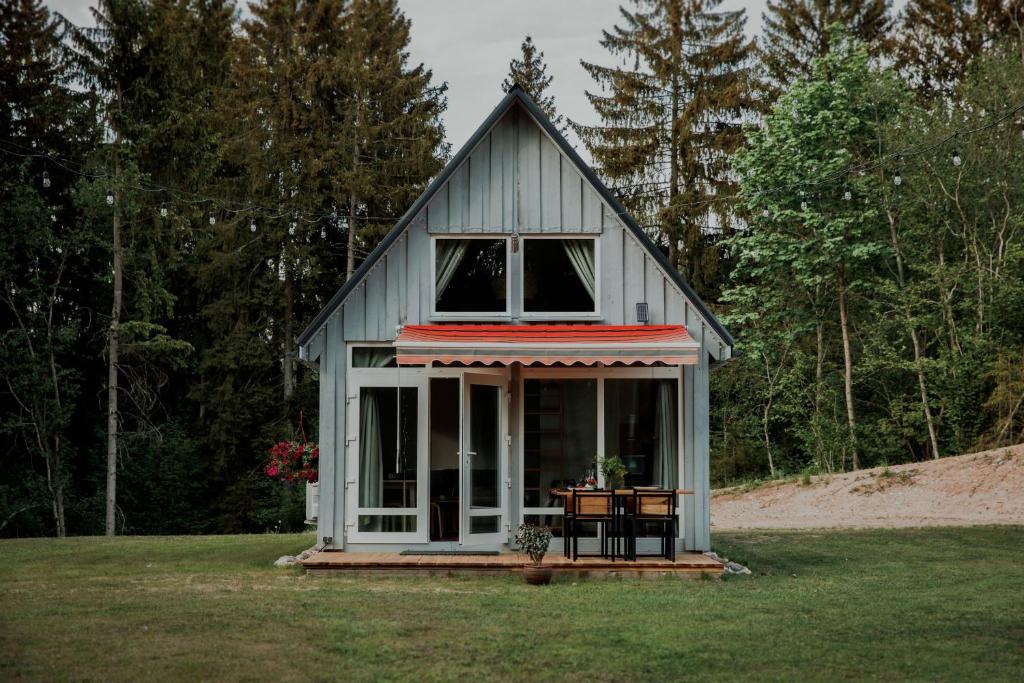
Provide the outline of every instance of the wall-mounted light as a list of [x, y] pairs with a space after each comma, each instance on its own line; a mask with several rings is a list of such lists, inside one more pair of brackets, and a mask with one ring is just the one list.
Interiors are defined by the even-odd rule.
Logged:
[[645, 302], [638, 302], [636, 305], [636, 319], [638, 324], [647, 324], [649, 321], [649, 305]]

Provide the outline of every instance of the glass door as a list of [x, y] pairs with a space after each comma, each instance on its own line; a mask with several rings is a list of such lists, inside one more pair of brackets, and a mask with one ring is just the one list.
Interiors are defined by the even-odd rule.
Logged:
[[463, 378], [463, 445], [461, 462], [462, 506], [460, 541], [464, 545], [487, 544], [508, 543], [507, 512], [510, 482], [508, 475], [508, 445], [506, 379], [503, 375], [467, 374]]

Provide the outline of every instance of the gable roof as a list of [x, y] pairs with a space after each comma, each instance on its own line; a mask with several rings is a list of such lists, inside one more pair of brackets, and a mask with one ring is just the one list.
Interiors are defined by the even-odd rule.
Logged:
[[349, 294], [360, 284], [376, 263], [405, 230], [414, 217], [423, 209], [433, 196], [450, 178], [489, 131], [515, 103], [523, 107], [597, 192], [638, 241], [728, 346], [733, 346], [734, 340], [730, 333], [706, 306], [664, 254], [653, 242], [614, 195], [604, 184], [589, 165], [585, 163], [547, 116], [516, 83], [467, 141], [356, 270], [353, 275], [332, 297], [298, 338], [298, 345], [303, 348], [311, 341]]

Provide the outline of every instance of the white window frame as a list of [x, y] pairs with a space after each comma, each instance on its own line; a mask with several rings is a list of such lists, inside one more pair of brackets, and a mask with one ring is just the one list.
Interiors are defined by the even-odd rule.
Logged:
[[[457, 320], [496, 321], [506, 321], [512, 318], [512, 290], [513, 268], [510, 236], [506, 233], [446, 233], [430, 235], [430, 316], [432, 320], [447, 321]], [[491, 241], [504, 241], [505, 246], [506, 270], [505, 274], [506, 304], [505, 310], [501, 312], [472, 312], [437, 311], [436, 272], [436, 241], [445, 239], [458, 240], [484, 239]]]
[[[586, 368], [543, 368], [525, 367], [521, 370], [518, 387], [517, 418], [518, 449], [517, 458], [517, 481], [514, 488], [519, 511], [517, 523], [522, 524], [526, 515], [559, 516], [563, 514], [563, 507], [528, 507], [524, 506], [525, 484], [524, 470], [525, 460], [525, 381], [529, 379], [597, 379], [597, 456], [602, 459], [605, 454], [605, 411], [604, 400], [606, 379], [673, 379], [677, 381], [677, 443], [679, 447], [676, 488], [682, 488], [683, 469], [686, 452], [684, 437], [684, 372], [681, 366], [662, 367]], [[681, 539], [683, 531], [681, 515], [683, 506], [679, 505], [676, 510], [680, 518], [678, 527]], [[599, 486], [604, 487], [604, 477], [598, 468], [597, 477]]]
[[[519, 295], [517, 304], [521, 319], [533, 321], [546, 320], [601, 320], [601, 297], [602, 283], [601, 270], [600, 235], [588, 233], [531, 233], [529, 234], [520, 234], [521, 245], [520, 254], [517, 262], [519, 269]], [[525, 311], [525, 267], [526, 241], [542, 239], [569, 240], [591, 240], [594, 245], [595, 279], [594, 310], [590, 312], [567, 312]]]

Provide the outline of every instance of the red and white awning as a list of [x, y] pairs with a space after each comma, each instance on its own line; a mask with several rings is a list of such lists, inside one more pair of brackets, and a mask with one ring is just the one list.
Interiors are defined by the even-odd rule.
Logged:
[[408, 325], [403, 327], [395, 342], [398, 365], [428, 365], [435, 362], [447, 365], [454, 363], [464, 364], [507, 365], [518, 362], [524, 365], [540, 365], [653, 364], [684, 365], [697, 363], [699, 347], [682, 325], [491, 325], [450, 324], [446, 325]]

